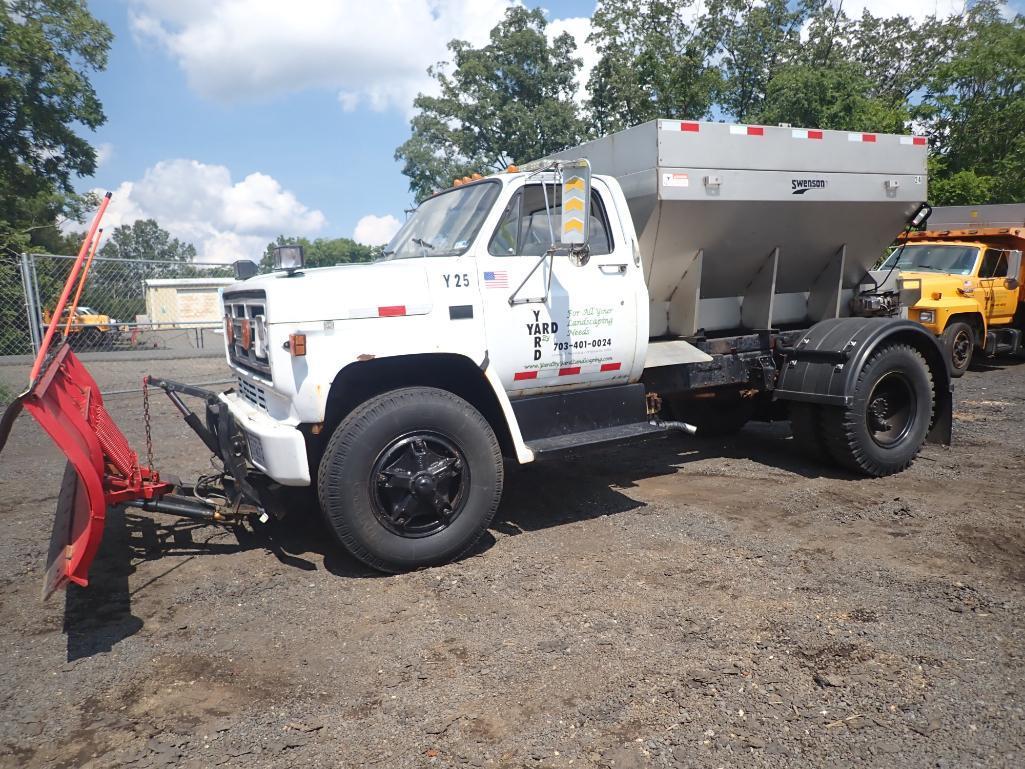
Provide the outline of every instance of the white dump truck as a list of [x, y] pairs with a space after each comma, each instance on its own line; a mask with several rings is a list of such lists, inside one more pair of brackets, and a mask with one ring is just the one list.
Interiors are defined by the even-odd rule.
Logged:
[[906, 469], [927, 438], [949, 442], [951, 400], [948, 367], [935, 339], [917, 324], [901, 319], [847, 317], [850, 300], [877, 261], [926, 200], [926, 146], [916, 137], [656, 120], [508, 172], [465, 180], [422, 201], [375, 263], [304, 270], [298, 248], [279, 249], [277, 270], [223, 290], [228, 362], [239, 376], [236, 391], [220, 395], [212, 408], [229, 412], [248, 466], [283, 486], [316, 488], [322, 509], [342, 544], [359, 559], [381, 570], [396, 571], [449, 561], [467, 550], [488, 527], [501, 497], [504, 459], [525, 464], [574, 449], [678, 430], [712, 433], [739, 429], [748, 419], [792, 419], [796, 440], [823, 460], [872, 476]]
[[[77, 470], [79, 493], [62, 495], [72, 508], [86, 485], [90, 501], [55, 529], [55, 541], [72, 541], [79, 560], [51, 560], [47, 591], [68, 580], [83, 584], [105, 502], [222, 521], [246, 511], [305, 509], [294, 494], [311, 487], [336, 537], [356, 558], [389, 573], [446, 562], [466, 552], [489, 526], [503, 492], [504, 462], [530, 463], [577, 449], [676, 431], [712, 434], [738, 430], [747, 420], [791, 419], [796, 444], [821, 461], [873, 477], [902, 471], [927, 441], [950, 442], [952, 398], [947, 360], [932, 332], [901, 317], [850, 317], [850, 307], [895, 236], [926, 218], [926, 143], [919, 137], [656, 120], [504, 173], [463, 180], [421, 202], [376, 262], [306, 270], [299, 247], [278, 248], [274, 273], [243, 279], [223, 290], [227, 362], [238, 375], [235, 389], [217, 394], [153, 377], [224, 465], [219, 494], [171, 483], [140, 463], [92, 396], [89, 424], [80, 423], [80, 394], [95, 386], [66, 344], [42, 371], [23, 401], [66, 452]], [[206, 424], [182, 402], [181, 393], [206, 399]], [[80, 433], [99, 435], [101, 445], [75, 460]], [[66, 437], [48, 422], [56, 409], [75, 425]]]

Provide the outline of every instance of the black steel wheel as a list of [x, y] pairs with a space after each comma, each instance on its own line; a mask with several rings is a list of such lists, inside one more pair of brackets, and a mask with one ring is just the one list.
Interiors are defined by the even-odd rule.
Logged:
[[819, 407], [818, 424], [825, 448], [835, 461], [843, 467], [862, 474], [879, 477], [902, 471], [910, 465], [919, 452], [929, 430], [934, 406], [933, 380], [928, 364], [917, 350], [905, 344], [892, 344], [875, 351], [861, 369], [853, 394], [853, 402], [847, 407]]
[[449, 392], [433, 388], [406, 388], [381, 394], [360, 405], [337, 426], [327, 444], [319, 466], [318, 495], [326, 519], [342, 545], [362, 562], [384, 572], [399, 572], [453, 561], [470, 549], [490, 525], [502, 493], [503, 467], [499, 443], [489, 423], [471, 404]]
[[374, 513], [383, 527], [400, 536], [414, 538], [430, 536], [444, 530], [456, 520], [467, 503], [470, 480], [470, 472], [465, 456], [454, 442], [437, 433], [417, 432], [396, 439], [381, 452], [370, 474], [370, 498]]
[[975, 345], [975, 332], [969, 324], [962, 322], [952, 322], [944, 331], [942, 335], [942, 343], [950, 361], [952, 377], [961, 377], [968, 370], [973, 357]]
[[876, 444], [884, 448], [892, 448], [904, 440], [914, 423], [917, 412], [917, 398], [913, 387], [902, 371], [890, 371], [877, 381], [869, 396], [865, 417], [869, 433]]

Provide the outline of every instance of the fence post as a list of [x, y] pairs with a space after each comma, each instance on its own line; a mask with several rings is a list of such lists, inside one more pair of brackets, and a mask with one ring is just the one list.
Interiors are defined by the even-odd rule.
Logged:
[[25, 302], [27, 326], [33, 353], [37, 353], [41, 344], [40, 325], [40, 317], [38, 307], [38, 295], [33, 276], [28, 253], [20, 253], [20, 272]]

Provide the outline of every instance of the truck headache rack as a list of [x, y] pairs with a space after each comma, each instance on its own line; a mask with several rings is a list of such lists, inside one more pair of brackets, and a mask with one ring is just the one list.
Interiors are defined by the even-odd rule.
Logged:
[[[43, 599], [70, 583], [87, 586], [89, 569], [102, 539], [108, 506], [127, 504], [150, 510], [217, 522], [254, 511], [253, 505], [242, 506], [242, 498], [253, 498], [247, 483], [231, 484], [233, 494], [223, 494], [224, 506], [192, 495], [192, 487], [178, 487], [184, 494], [173, 494], [177, 484], [162, 480], [153, 467], [140, 465], [139, 457], [107, 411], [95, 380], [72, 351], [66, 335], [54, 351], [50, 350], [58, 323], [51, 323], [35, 360], [28, 388], [9, 405], [0, 419], [0, 451], [3, 450], [17, 416], [25, 408], [66, 456], [67, 462], [45, 569]], [[111, 197], [108, 193], [96, 214], [53, 314], [60, 319], [65, 308], [76, 309], [67, 301], [77, 283], [76, 301], [89, 271], [86, 257], [95, 245], [97, 227]], [[197, 418], [175, 397], [175, 405], [186, 414], [186, 421], [196, 430]], [[167, 382], [153, 382], [172, 395]], [[210, 433], [199, 433], [206, 443]]]

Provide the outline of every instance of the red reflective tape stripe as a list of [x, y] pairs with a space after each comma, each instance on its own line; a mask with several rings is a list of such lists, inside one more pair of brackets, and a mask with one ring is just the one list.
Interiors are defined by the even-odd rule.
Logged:
[[820, 130], [810, 130], [806, 133], [808, 133], [808, 139], [815, 139], [819, 140], [823, 139], [823, 132]]
[[600, 372], [605, 372], [618, 371], [621, 367], [621, 363], [617, 362], [615, 363], [610, 363], [602, 364], [600, 368]]
[[917, 136], [913, 138], [913, 144], [918, 146], [922, 146], [927, 145], [927, 137], [921, 137]]
[[406, 306], [383, 306], [378, 308], [378, 317], [389, 317], [406, 316]]
[[748, 126], [747, 129], [747, 135], [752, 136], [764, 136], [764, 127]]
[[876, 134], [862, 134], [862, 142], [876, 143]]
[[699, 132], [700, 128], [700, 124], [695, 122], [680, 122], [680, 130], [686, 132]]
[[567, 367], [559, 369], [559, 376], [564, 376], [577, 375], [580, 373], [581, 369], [578, 365], [574, 367]]
[[528, 371], [526, 372], [518, 372], [514, 374], [514, 381], [529, 380], [537, 379], [538, 371]]

